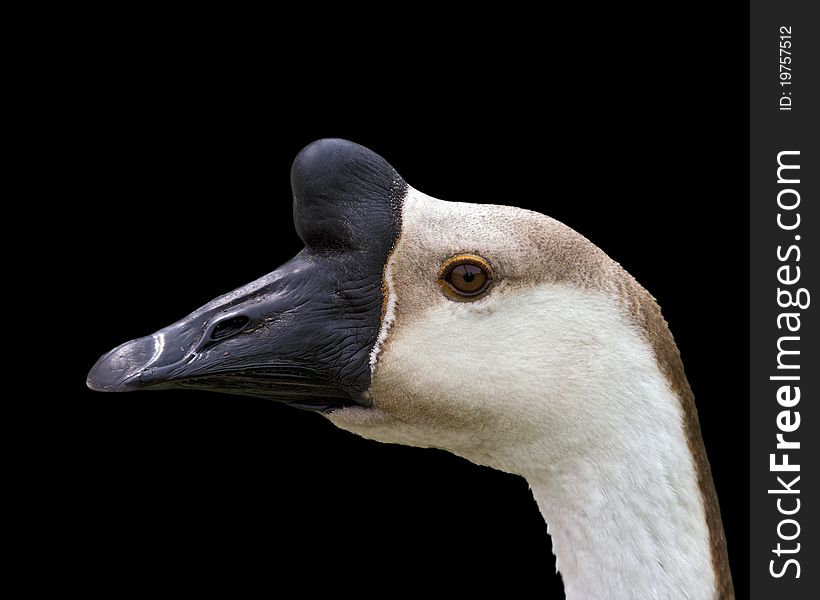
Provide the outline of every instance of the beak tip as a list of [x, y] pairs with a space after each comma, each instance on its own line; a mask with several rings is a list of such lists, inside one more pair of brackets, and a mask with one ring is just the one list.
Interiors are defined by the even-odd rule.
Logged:
[[87, 388], [97, 392], [111, 392], [124, 391], [122, 377], [103, 360], [107, 357], [104, 356], [97, 362], [88, 374], [86, 381]]
[[97, 384], [89, 377], [86, 381], [86, 386], [91, 390], [97, 392], [107, 392], [114, 391], [113, 389], [102, 386]]
[[87, 375], [86, 384], [89, 389], [100, 392], [120, 392], [129, 391], [136, 388], [138, 376], [142, 371], [147, 361], [146, 355], [150, 356], [150, 349], [144, 339], [138, 339], [121, 345], [105, 354], [96, 362]]

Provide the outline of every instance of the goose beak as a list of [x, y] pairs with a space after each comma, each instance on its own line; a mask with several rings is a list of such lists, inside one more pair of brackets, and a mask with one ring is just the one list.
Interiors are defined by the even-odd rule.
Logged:
[[370, 384], [370, 350], [374, 347], [380, 326], [383, 301], [382, 279], [388, 255], [399, 235], [401, 201], [408, 186], [385, 160], [362, 146], [344, 140], [330, 139], [315, 141], [300, 152], [291, 168], [294, 226], [306, 247], [288, 263], [254, 282], [218, 298], [179, 321], [151, 335], [124, 343], [101, 357], [89, 372], [86, 385], [96, 391], [119, 392], [141, 389], [190, 388], [261, 397], [284, 402], [296, 407], [324, 411], [355, 404], [370, 405], [365, 393]]
[[[366, 322], [357, 322], [344, 300], [353, 300], [330, 292], [345, 288], [340, 276], [352, 266], [339, 259], [328, 261], [304, 251], [287, 264], [257, 281], [213, 301], [179, 321], [148, 336], [126, 342], [102, 356], [88, 373], [87, 386], [93, 390], [104, 392], [122, 392], [147, 389], [188, 388], [254, 396], [285, 402], [295, 407], [327, 412], [343, 406], [368, 403], [361, 395], [370, 381], [366, 336], [370, 328]], [[366, 304], [371, 290], [353, 290], [359, 302]], [[371, 302], [378, 303], [378, 294], [374, 294]]]

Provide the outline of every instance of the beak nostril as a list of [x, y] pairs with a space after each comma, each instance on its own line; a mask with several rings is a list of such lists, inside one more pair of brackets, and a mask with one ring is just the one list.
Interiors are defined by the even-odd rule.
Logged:
[[210, 341], [219, 341], [225, 339], [242, 331], [248, 324], [250, 320], [248, 317], [240, 315], [225, 319], [217, 323], [212, 330], [210, 337]]

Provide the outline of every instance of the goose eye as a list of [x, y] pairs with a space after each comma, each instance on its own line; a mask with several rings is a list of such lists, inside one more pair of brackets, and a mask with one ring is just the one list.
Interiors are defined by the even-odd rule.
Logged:
[[487, 281], [487, 277], [481, 268], [471, 264], [457, 266], [451, 270], [448, 277], [448, 281], [457, 291], [471, 295], [483, 289]]
[[440, 272], [440, 282], [445, 291], [454, 299], [465, 300], [472, 300], [483, 294], [492, 283], [493, 277], [492, 269], [487, 261], [476, 255], [458, 255], [445, 262]]

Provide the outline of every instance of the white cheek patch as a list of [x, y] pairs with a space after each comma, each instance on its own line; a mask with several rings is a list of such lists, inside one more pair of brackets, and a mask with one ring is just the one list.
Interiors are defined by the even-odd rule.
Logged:
[[[366, 394], [373, 405], [340, 408], [327, 416], [336, 426], [377, 441], [446, 449], [473, 462], [527, 477], [549, 529], [568, 598], [714, 598], [717, 589], [706, 508], [685, 425], [684, 407], [660, 365], [648, 329], [629, 310], [645, 291], [588, 241], [549, 218], [508, 207], [446, 203], [409, 189], [403, 205], [401, 236], [387, 260], [383, 276], [384, 308], [376, 341], [370, 353], [371, 385]], [[487, 295], [470, 303], [450, 300], [433, 283], [442, 260], [464, 252], [478, 253], [492, 263], [498, 278]], [[656, 333], [666, 339], [669, 335], [661, 318]]]
[[395, 318], [395, 314], [396, 296], [392, 280], [391, 267], [392, 252], [388, 259], [384, 274], [386, 299], [385, 300], [385, 308], [376, 342], [371, 350], [369, 360], [371, 375], [374, 373], [379, 354]]

